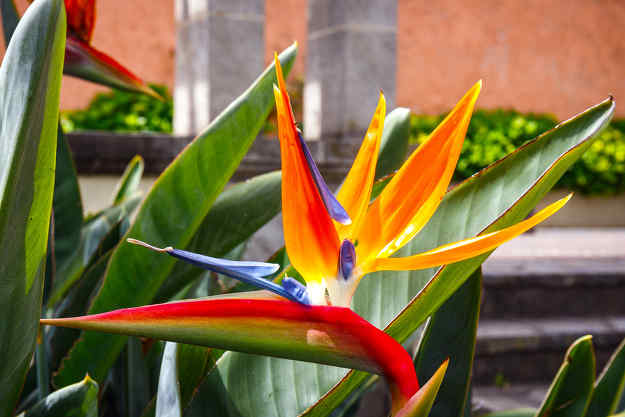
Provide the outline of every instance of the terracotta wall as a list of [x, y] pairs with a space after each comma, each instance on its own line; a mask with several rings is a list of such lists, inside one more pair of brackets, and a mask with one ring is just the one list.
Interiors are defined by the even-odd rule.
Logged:
[[[484, 88], [478, 107], [512, 107], [525, 111], [551, 112], [562, 118], [579, 111], [613, 93], [618, 103], [625, 98], [625, 2], [617, 0], [556, 0], [549, 2], [538, 0], [512, 1], [482, 0], [438, 0], [435, 8], [433, 2], [424, 0], [399, 0], [398, 27], [397, 103], [418, 112], [435, 113], [446, 110], [478, 79], [484, 79]], [[167, 84], [171, 87], [173, 83], [175, 32], [172, 0], [99, 0], [98, 16], [93, 45], [110, 54], [148, 80]], [[307, 0], [266, 0], [266, 61], [270, 60], [274, 50], [281, 50], [295, 40], [299, 40], [300, 50], [294, 73], [301, 77], [305, 76]], [[64, 78], [62, 108], [84, 107], [98, 88], [74, 79]], [[625, 106], [617, 105], [617, 113], [625, 116]], [[20, 8], [24, 7], [27, 0], [19, 0]]]
[[437, 0], [436, 4], [425, 0], [399, 0], [398, 17], [398, 84], [397, 103], [422, 112], [438, 112], [446, 109], [480, 78], [485, 81], [478, 107], [513, 107], [523, 111], [551, 112], [563, 119], [612, 94], [617, 98], [617, 114], [625, 115], [625, 106], [618, 104], [625, 101], [625, 2], [616, 0], [526, 0], [522, 1], [474, 0], [461, 2], [452, 0]]

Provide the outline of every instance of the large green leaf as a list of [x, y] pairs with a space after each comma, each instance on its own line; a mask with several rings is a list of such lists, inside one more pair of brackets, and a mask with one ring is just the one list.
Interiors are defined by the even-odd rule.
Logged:
[[625, 389], [625, 340], [623, 340], [605, 367], [594, 388], [586, 417], [603, 417], [615, 413]]
[[65, 387], [47, 396], [30, 409], [18, 415], [17, 417], [98, 417], [98, 384], [93, 380], [87, 376], [80, 382]]
[[[227, 189], [218, 197], [187, 247], [187, 250], [216, 257], [223, 257], [237, 246], [248, 239], [261, 227], [278, 214], [281, 208], [281, 172], [274, 172], [257, 176], [247, 181], [232, 186]], [[155, 300], [159, 302], [168, 300], [176, 293], [205, 272], [201, 269], [183, 262], [178, 262], [172, 272], [159, 290]]]
[[0, 179], [0, 289], [0, 356], [6, 360], [0, 368], [0, 416], [8, 416], [13, 411], [34, 349], [41, 307], [42, 289], [54, 185], [55, 155], [60, 87], [66, 26], [62, 0], [42, 0], [31, 6], [16, 28], [0, 69]]
[[591, 336], [584, 336], [573, 343], [566, 352], [564, 360], [538, 412], [535, 417], [581, 417], [585, 415], [593, 388], [595, 372], [595, 359]]
[[470, 382], [473, 363], [482, 289], [482, 276], [481, 271], [479, 267], [467, 280], [435, 313], [428, 322], [426, 330], [422, 337], [415, 361], [418, 378], [424, 381], [433, 375], [440, 363], [446, 359], [450, 358], [450, 365], [431, 412], [430, 417], [462, 416], [465, 409], [471, 386]]
[[[432, 219], [413, 241], [399, 251], [398, 257], [419, 252], [453, 241], [476, 235], [485, 230], [499, 229], [522, 220], [567, 169], [591, 144], [590, 138], [597, 134], [609, 121], [614, 111], [614, 102], [610, 99], [590, 109], [529, 143], [511, 155], [464, 182], [448, 193]], [[220, 395], [227, 399], [225, 403], [213, 402], [216, 415], [274, 415], [277, 403], [280, 415], [289, 416], [301, 413], [311, 416], [327, 416], [370, 376], [366, 373], [272, 358], [229, 352], [221, 357], [216, 368], [202, 386], [193, 403], [216, 393], [213, 385], [218, 383]], [[487, 254], [438, 269], [398, 272], [379, 272], [364, 278], [355, 294], [354, 307], [358, 313], [400, 341], [406, 340], [479, 266], [487, 258]], [[228, 375], [252, 374], [271, 382], [265, 384], [255, 383], [244, 378], [229, 378]], [[210, 404], [204, 404], [203, 411], [210, 410]]]
[[[273, 105], [274, 100], [272, 86], [275, 79], [273, 64], [254, 82], [252, 86], [221, 113], [176, 159], [159, 178], [144, 201], [128, 236], [156, 244], [186, 247], [196, 233], [213, 203], [236, 169], [261, 128]], [[89, 312], [96, 313], [123, 307], [142, 305], [150, 302], [174, 266], [174, 259], [155, 253], [148, 253], [132, 245], [121, 243], [111, 258], [104, 283]], [[64, 362], [55, 379], [57, 384], [63, 385], [88, 371], [97, 380], [103, 378], [123, 348], [126, 338], [94, 333], [85, 333]], [[280, 55], [281, 64], [288, 70], [292, 65], [296, 51], [295, 44]]]

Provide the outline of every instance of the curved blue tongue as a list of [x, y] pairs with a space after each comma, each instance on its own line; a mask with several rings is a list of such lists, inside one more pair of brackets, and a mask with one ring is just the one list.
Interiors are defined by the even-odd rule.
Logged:
[[225, 275], [238, 280], [249, 284], [272, 292], [288, 299], [302, 304], [309, 305], [310, 303], [306, 288], [296, 281], [299, 287], [288, 281], [282, 286], [261, 277], [271, 275], [279, 270], [279, 265], [261, 262], [235, 261], [216, 258], [170, 247], [162, 248], [155, 247], [144, 242], [134, 239], [127, 239], [129, 243], [140, 245], [152, 250], [165, 253], [201, 268]]

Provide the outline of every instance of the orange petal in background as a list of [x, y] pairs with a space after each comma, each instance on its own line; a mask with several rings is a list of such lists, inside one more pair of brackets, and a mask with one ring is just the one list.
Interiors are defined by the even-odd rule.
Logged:
[[460, 261], [471, 258], [492, 250], [507, 241], [512, 239], [540, 223], [555, 213], [566, 204], [573, 194], [568, 195], [543, 209], [530, 218], [504, 229], [442, 246], [429, 251], [411, 256], [398, 258], [383, 258], [373, 261], [368, 272], [383, 270], [411, 270], [428, 268]]
[[481, 80], [470, 89], [450, 113], [431, 134], [429, 138], [413, 153], [369, 208], [362, 225], [358, 238], [359, 245], [357, 249], [358, 258], [366, 262], [379, 257], [388, 257], [415, 236], [433, 215], [446, 191], [451, 180], [462, 146], [475, 103], [481, 88]]
[[326, 209], [309, 170], [299, 140], [291, 108], [279, 62], [276, 57], [276, 69], [279, 87], [274, 87], [278, 120], [282, 170], [282, 211], [285, 243], [288, 255], [293, 265], [302, 275], [308, 283], [313, 303], [319, 303], [318, 295], [310, 284], [321, 285], [323, 278], [336, 275], [338, 262], [339, 240], [333, 223]]
[[341, 240], [346, 238], [351, 239], [358, 234], [358, 231], [368, 207], [375, 174], [376, 167], [386, 112], [386, 104], [384, 95], [380, 93], [379, 101], [376, 109], [359, 151], [351, 168], [343, 184], [337, 194], [337, 199], [346, 210], [352, 220], [352, 224], [346, 226], [336, 223], [337, 229]]

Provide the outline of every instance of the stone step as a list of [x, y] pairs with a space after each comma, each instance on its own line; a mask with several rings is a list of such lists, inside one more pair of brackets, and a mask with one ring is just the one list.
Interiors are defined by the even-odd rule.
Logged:
[[597, 361], [597, 370], [601, 369], [625, 336], [625, 316], [573, 318], [568, 317], [540, 319], [495, 320], [491, 319], [481, 320], [479, 324], [473, 375], [477, 385], [494, 385], [543, 382], [548, 383], [553, 379], [563, 360], [566, 350], [573, 341], [584, 335], [592, 334]]
[[484, 292], [481, 318], [487, 319], [549, 317], [578, 317], [611, 315], [616, 316], [625, 316], [625, 266], [625, 228], [540, 228], [531, 233], [527, 233], [501, 246], [483, 265], [484, 279]]
[[548, 390], [549, 386], [544, 384], [532, 385], [523, 385], [491, 386], [474, 386], [472, 392], [472, 405], [473, 415], [478, 416], [491, 412], [523, 408], [531, 408], [538, 409], [541, 405]]
[[483, 265], [484, 279], [484, 290], [481, 311], [481, 319], [524, 318], [533, 318], [559, 316], [579, 317], [613, 315], [625, 317], [625, 257], [581, 257], [577, 258], [565, 257], [498, 257], [494, 255]]

